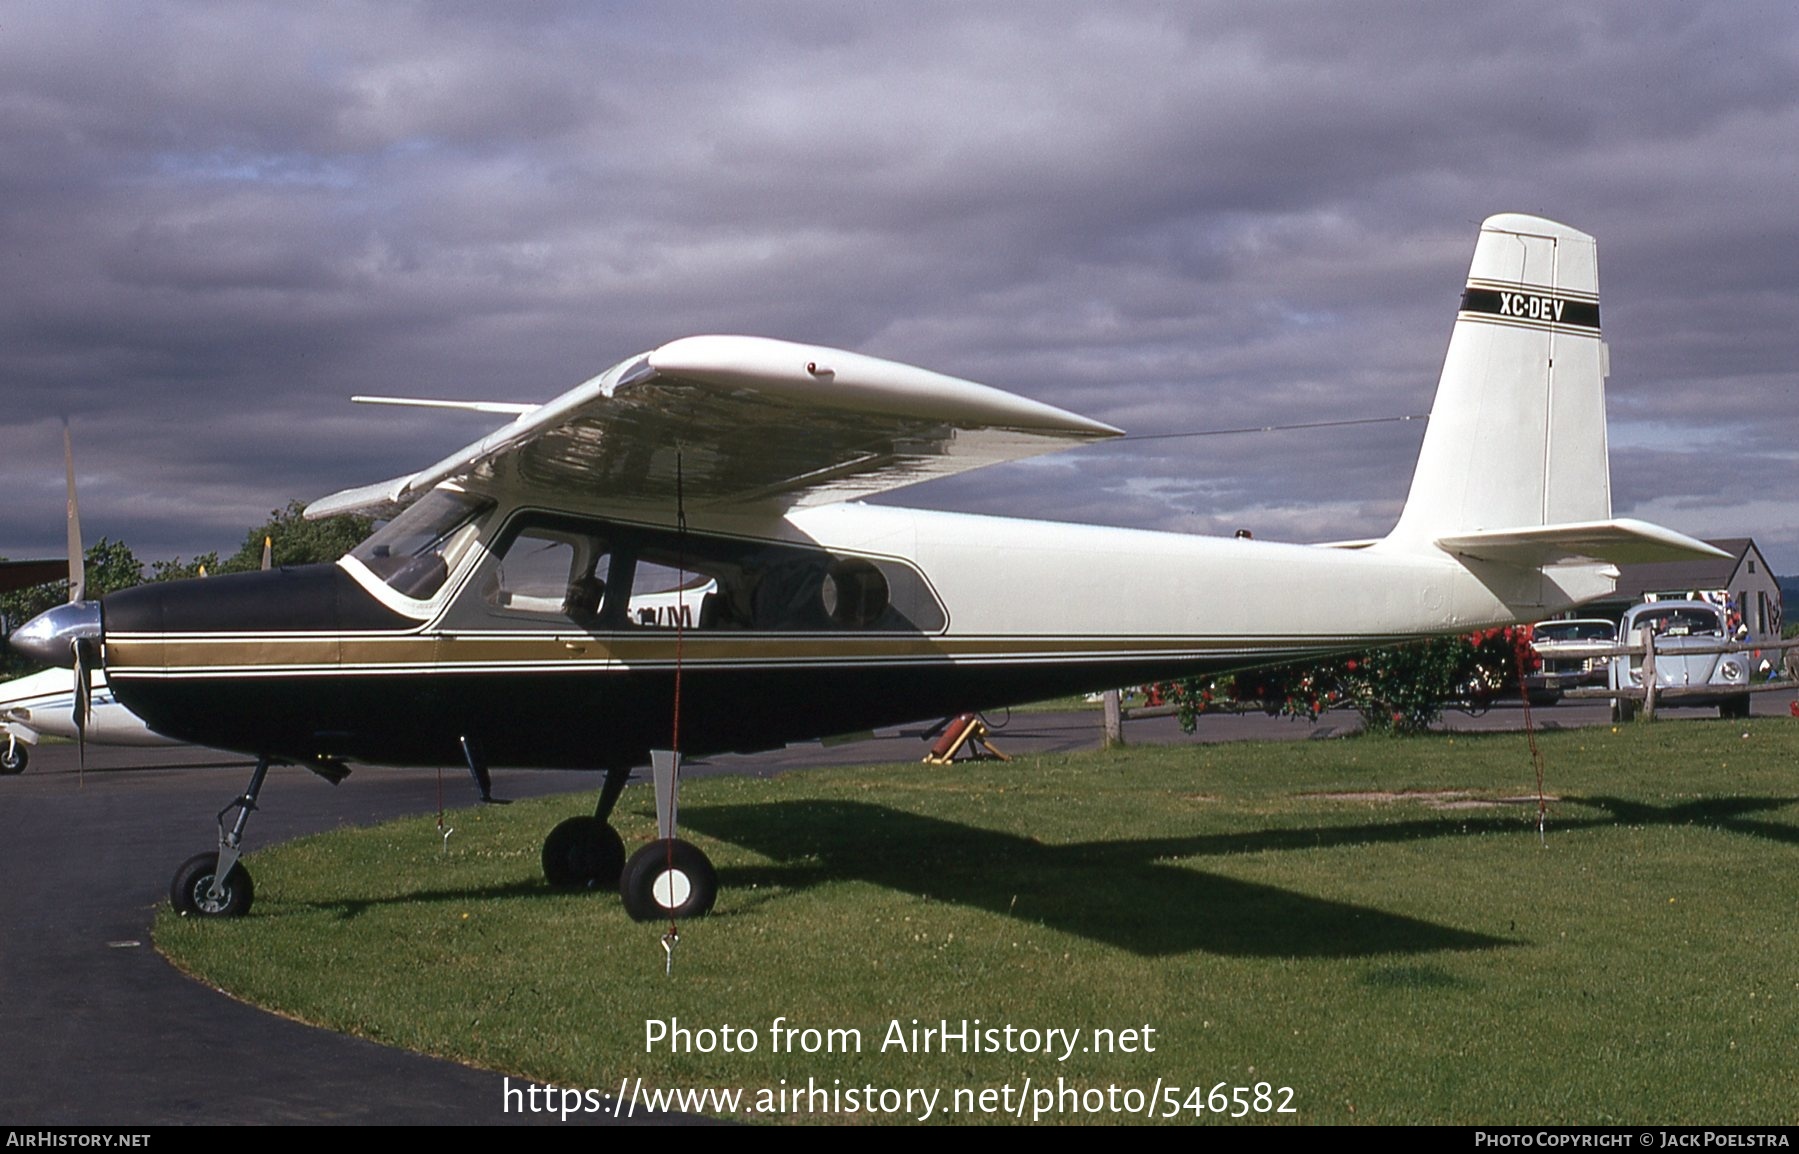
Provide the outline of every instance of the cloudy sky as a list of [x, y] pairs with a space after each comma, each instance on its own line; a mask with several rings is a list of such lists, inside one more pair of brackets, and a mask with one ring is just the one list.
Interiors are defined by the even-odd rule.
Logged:
[[[124, 538], [146, 559], [233, 548], [271, 508], [423, 466], [489, 430], [488, 418], [351, 407], [352, 393], [544, 400], [630, 354], [691, 333], [738, 331], [846, 347], [969, 377], [1144, 432], [1371, 418], [1427, 411], [1479, 220], [1500, 210], [1546, 214], [1599, 237], [1617, 510], [1703, 536], [1754, 534], [1779, 572], [1798, 573], [1799, 18], [1790, 4], [1057, 4], [150, 3], [6, 0], [0, 22], [0, 554], [61, 552], [61, 419], [73, 422], [86, 537]], [[1418, 422], [1102, 446], [910, 489], [906, 502], [970, 510], [1303, 541], [1380, 534], [1397, 517], [1423, 426]]]

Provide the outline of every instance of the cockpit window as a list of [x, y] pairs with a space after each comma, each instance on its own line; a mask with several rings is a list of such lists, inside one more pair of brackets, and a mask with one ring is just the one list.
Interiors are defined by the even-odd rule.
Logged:
[[400, 595], [419, 600], [430, 598], [439, 589], [475, 539], [479, 515], [492, 507], [493, 501], [452, 490], [438, 489], [423, 497], [356, 547], [351, 553]]
[[605, 599], [612, 558], [606, 540], [591, 533], [546, 526], [525, 528], [511, 539], [481, 584], [481, 596], [492, 610], [566, 619], [587, 627], [598, 620]]

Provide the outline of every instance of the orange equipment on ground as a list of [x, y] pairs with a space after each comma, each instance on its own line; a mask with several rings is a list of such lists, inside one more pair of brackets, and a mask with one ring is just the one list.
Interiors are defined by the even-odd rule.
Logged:
[[925, 763], [942, 765], [954, 762], [959, 752], [966, 751], [972, 760], [996, 759], [1009, 762], [1011, 760], [988, 741], [989, 729], [976, 713], [962, 713], [949, 721], [928, 754], [922, 759]]

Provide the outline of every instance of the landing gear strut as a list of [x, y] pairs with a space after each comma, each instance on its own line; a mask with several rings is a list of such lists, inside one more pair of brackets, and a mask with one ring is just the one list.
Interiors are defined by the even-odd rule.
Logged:
[[719, 889], [715, 871], [706, 855], [692, 844], [674, 837], [678, 801], [677, 788], [678, 752], [651, 751], [658, 819], [658, 839], [639, 849], [626, 864], [619, 884], [622, 901], [628, 914], [638, 921], [696, 918], [710, 912]]
[[468, 736], [464, 735], [459, 738], [459, 744], [472, 779], [477, 788], [481, 804], [509, 805], [509, 800], [493, 797], [490, 769], [474, 743]]
[[[181, 866], [172, 879], [170, 897], [173, 908], [183, 916], [218, 917], [240, 917], [249, 911], [253, 897], [253, 887], [249, 873], [240, 863], [242, 839], [250, 814], [254, 810], [270, 764], [267, 756], [259, 757], [245, 792], [218, 813], [219, 843], [217, 851], [196, 855]], [[228, 829], [225, 818], [235, 810], [237, 816]]]

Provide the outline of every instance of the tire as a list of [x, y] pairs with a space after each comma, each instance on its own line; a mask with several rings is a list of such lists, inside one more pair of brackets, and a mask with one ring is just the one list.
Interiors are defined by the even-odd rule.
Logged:
[[0, 751], [0, 775], [17, 775], [24, 771], [29, 762], [29, 754], [26, 746], [15, 743]]
[[1629, 699], [1614, 699], [1613, 710], [1613, 721], [1620, 723], [1630, 722], [1634, 720], [1639, 708], [1638, 703]]
[[560, 889], [577, 889], [612, 888], [618, 886], [625, 862], [625, 850], [619, 834], [609, 825], [590, 815], [568, 819], [557, 825], [545, 839], [542, 854], [544, 876], [551, 886]]
[[178, 869], [171, 883], [170, 900], [175, 911], [182, 916], [229, 918], [243, 916], [249, 912], [253, 899], [253, 886], [250, 875], [240, 862], [234, 865], [226, 880], [222, 897], [215, 902], [208, 895], [217, 866], [218, 855], [215, 851], [193, 856]]
[[1731, 698], [1720, 704], [1720, 718], [1725, 719], [1748, 719], [1751, 714], [1751, 697], [1747, 694]]
[[636, 852], [625, 865], [619, 884], [621, 897], [627, 913], [637, 921], [698, 918], [710, 911], [716, 898], [718, 886], [716, 873], [708, 858], [696, 846], [679, 839], [653, 841]]

